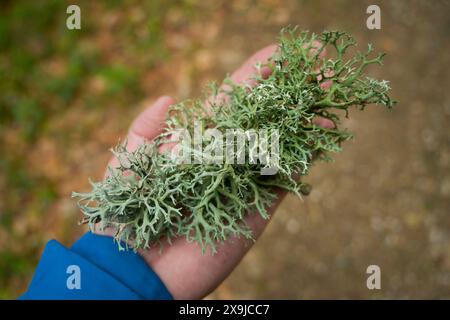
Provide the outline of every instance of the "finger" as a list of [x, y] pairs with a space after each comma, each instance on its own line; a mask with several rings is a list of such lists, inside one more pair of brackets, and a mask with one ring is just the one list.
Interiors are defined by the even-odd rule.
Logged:
[[[244, 62], [243, 65], [230, 76], [231, 80], [237, 84], [241, 84], [245, 83], [249, 80], [253, 80], [251, 79], [258, 74], [258, 70], [255, 66], [258, 62], [262, 64], [268, 63], [270, 59], [278, 49], [278, 45], [270, 45], [262, 49], [257, 52]], [[311, 46], [310, 50], [312, 54], [316, 53], [322, 48], [323, 44], [318, 41], [314, 41]], [[259, 71], [260, 75], [264, 78], [267, 78], [271, 72], [271, 68], [267, 66], [263, 66]], [[319, 55], [320, 58], [324, 58], [326, 54], [326, 48], [323, 48]]]
[[[258, 63], [264, 64], [268, 62], [269, 60], [274, 54], [279, 47], [276, 45], [270, 45], [260, 50], [253, 55], [243, 63], [239, 69], [238, 69], [230, 76], [231, 80], [237, 84], [242, 84], [250, 80], [258, 74], [258, 69], [254, 66]], [[266, 79], [271, 73], [271, 69], [267, 66], [263, 66], [259, 71], [261, 76]]]
[[[320, 51], [319, 56], [319, 58], [324, 58], [326, 55], [326, 46], [325, 48], [321, 48], [323, 47], [323, 43], [317, 40], [314, 40], [311, 44], [310, 53], [313, 55], [318, 54], [316, 53]], [[306, 44], [304, 46], [305, 48], [309, 46], [310, 45]]]
[[[256, 85], [255, 76], [260, 75], [264, 79], [268, 77], [271, 73], [272, 69], [266, 65], [270, 59], [278, 49], [278, 45], [270, 45], [255, 53], [242, 64], [230, 77], [232, 82], [238, 85], [246, 84], [252, 87]], [[221, 104], [227, 101], [228, 96], [224, 92], [220, 92], [217, 96], [212, 96], [208, 98], [205, 102], [207, 109], [209, 109], [212, 103]], [[259, 70], [255, 67], [258, 62], [263, 66]], [[222, 88], [228, 87], [226, 85], [222, 85]]]
[[334, 76], [335, 74], [333, 70], [327, 70], [323, 72], [325, 79], [323, 79], [322, 74], [319, 74], [317, 78], [318, 78], [319, 81], [323, 81], [320, 84], [321, 89], [328, 90], [326, 89], [330, 89], [333, 84], [333, 81], [327, 78], [330, 78]]
[[335, 128], [335, 125], [333, 121], [329, 119], [321, 117], [318, 117], [313, 119], [313, 123], [321, 127], [326, 129], [330, 129]]

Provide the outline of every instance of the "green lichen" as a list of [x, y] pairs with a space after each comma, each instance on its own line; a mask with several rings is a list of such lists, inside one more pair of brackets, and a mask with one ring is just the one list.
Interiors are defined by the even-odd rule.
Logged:
[[[144, 143], [132, 152], [128, 152], [124, 143], [112, 150], [120, 163], [119, 168], [109, 169], [109, 176], [103, 181], [92, 183], [92, 190], [88, 193], [74, 193], [85, 216], [84, 220], [92, 228], [97, 224], [101, 227], [111, 227], [116, 231], [115, 240], [133, 244], [134, 248], [148, 248], [165, 240], [169, 241], [175, 237], [184, 236], [188, 240], [200, 243], [204, 252], [209, 247], [212, 253], [216, 252], [217, 244], [234, 235], [251, 239], [253, 234], [243, 220], [249, 213], [256, 213], [265, 219], [269, 218], [268, 208], [277, 197], [276, 189], [283, 189], [299, 195], [308, 192], [309, 186], [301, 182], [301, 177], [307, 174], [313, 162], [318, 159], [330, 160], [330, 153], [341, 152], [341, 143], [351, 138], [351, 134], [339, 127], [341, 116], [347, 116], [350, 106], [363, 108], [369, 104], [379, 104], [391, 108], [395, 103], [388, 95], [389, 87], [387, 81], [379, 81], [365, 75], [367, 65], [376, 64], [381, 65], [384, 54], [373, 55], [371, 44], [365, 53], [358, 52], [347, 58], [356, 43], [348, 34], [341, 32], [327, 32], [317, 35], [291, 28], [281, 31], [279, 49], [265, 66], [270, 67], [273, 71], [267, 79], [255, 76], [256, 86], [236, 85], [227, 78], [219, 88], [213, 84], [207, 94], [214, 96], [207, 110], [201, 99], [182, 102], [173, 106], [164, 132], [153, 141]], [[279, 132], [279, 160], [276, 165], [277, 173], [271, 176], [261, 175], [261, 169], [267, 165], [259, 163], [232, 164], [208, 162], [197, 163], [195, 156], [192, 163], [176, 164], [170, 154], [158, 152], [158, 147], [166, 142], [170, 135], [181, 128], [193, 134], [195, 122], [203, 128], [253, 130], [265, 129], [269, 132]], [[335, 124], [334, 128], [324, 128], [314, 124], [313, 119], [319, 116], [330, 120]], [[327, 56], [321, 54], [326, 47]], [[203, 143], [202, 147], [207, 148], [209, 144]], [[331, 87], [322, 84], [331, 82]]]

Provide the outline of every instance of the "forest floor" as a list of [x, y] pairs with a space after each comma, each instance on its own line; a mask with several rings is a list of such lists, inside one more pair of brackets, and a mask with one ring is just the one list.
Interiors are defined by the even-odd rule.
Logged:
[[[388, 52], [384, 68], [372, 69], [375, 75], [390, 80], [398, 106], [391, 111], [371, 106], [364, 113], [354, 110], [344, 124], [356, 137], [332, 163], [317, 164], [306, 179], [313, 185], [313, 193], [302, 201], [289, 195], [280, 207], [266, 232], [231, 276], [207, 298], [289, 298], [450, 298], [450, 90], [450, 81], [449, 1], [382, 1], [382, 30], [366, 29], [368, 1], [292, 1], [263, 0], [179, 1], [151, 0], [144, 5], [137, 1], [75, 1], [81, 7], [82, 31], [68, 31], [65, 26], [67, 2], [48, 0], [43, 1], [3, 1], [0, 5], [0, 225], [0, 298], [16, 298], [30, 281], [46, 241], [55, 238], [68, 246], [87, 229], [76, 224], [82, 216], [70, 196], [72, 191], [89, 190], [88, 177], [100, 180], [110, 155], [108, 149], [124, 136], [131, 121], [145, 105], [166, 93], [179, 100], [200, 95], [204, 85], [213, 80], [220, 81], [255, 51], [276, 41], [280, 28], [289, 24], [317, 32], [327, 29], [345, 30], [354, 35], [362, 50], [369, 41], [378, 50]], [[382, 289], [370, 291], [366, 286], [366, 267], [373, 264], [380, 265], [382, 273]]]

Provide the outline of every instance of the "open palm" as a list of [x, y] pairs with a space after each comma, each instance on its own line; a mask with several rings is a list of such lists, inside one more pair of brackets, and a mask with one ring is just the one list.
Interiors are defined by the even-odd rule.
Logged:
[[[207, 254], [203, 255], [201, 246], [196, 243], [189, 243], [184, 237], [173, 240], [172, 245], [166, 245], [161, 254], [159, 248], [138, 251], [148, 264], [159, 276], [175, 299], [198, 299], [204, 297], [218, 286], [233, 270], [252, 246], [254, 242], [241, 237], [232, 237], [224, 243], [217, 246], [218, 251], [215, 255]], [[166, 118], [168, 108], [175, 103], [174, 99], [164, 95], [142, 112], [134, 121], [130, 128], [127, 139], [128, 141], [127, 148], [131, 151], [144, 141], [153, 139], [162, 132], [162, 126]], [[231, 76], [231, 80], [238, 84], [251, 80], [257, 71], [254, 65], [258, 62], [264, 63], [274, 54], [277, 48], [274, 44], [257, 52], [251, 57], [237, 70]], [[246, 216], [245, 221], [252, 230], [254, 239], [259, 238], [269, 221], [263, 219], [259, 214], [251, 213]], [[278, 199], [268, 211], [271, 214], [275, 212], [276, 208], [286, 194], [280, 190]], [[316, 123], [324, 127], [331, 127], [334, 123], [325, 119], [316, 119]], [[264, 67], [258, 70], [263, 78], [270, 74], [270, 68]], [[101, 231], [97, 230], [99, 234], [113, 235], [114, 231], [108, 230]], [[110, 163], [113, 168], [117, 160], [113, 158]]]

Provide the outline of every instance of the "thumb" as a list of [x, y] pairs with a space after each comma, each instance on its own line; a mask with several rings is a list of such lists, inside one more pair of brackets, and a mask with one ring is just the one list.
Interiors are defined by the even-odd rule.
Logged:
[[163, 130], [167, 114], [168, 108], [177, 101], [171, 97], [167, 96], [162, 96], [155, 102], [138, 115], [138, 116], [133, 122], [129, 130], [127, 140], [128, 141], [127, 148], [130, 151], [135, 150], [139, 144], [140, 144], [145, 140], [151, 140], [158, 136]]
[[[140, 144], [147, 140], [151, 140], [158, 136], [162, 131], [164, 127], [167, 114], [169, 107], [176, 102], [172, 97], [166, 96], [160, 96], [153, 104], [149, 106], [136, 117], [129, 130], [127, 137], [127, 150], [131, 152], [135, 150]], [[113, 168], [117, 167], [119, 163], [116, 157], [112, 157], [109, 163], [108, 167]], [[106, 170], [105, 176], [108, 176], [108, 170]]]

